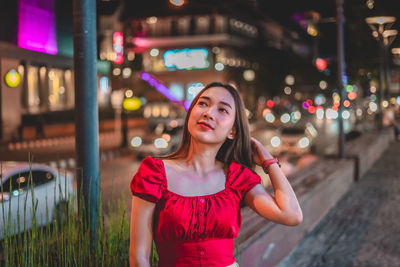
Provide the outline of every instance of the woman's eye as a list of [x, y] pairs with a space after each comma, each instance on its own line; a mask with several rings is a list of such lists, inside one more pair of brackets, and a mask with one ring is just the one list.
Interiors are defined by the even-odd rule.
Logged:
[[207, 105], [205, 102], [201, 101], [200, 102], [199, 100], [198, 105], [204, 106]]
[[226, 109], [222, 108], [219, 109], [221, 112], [228, 113], [228, 111]]

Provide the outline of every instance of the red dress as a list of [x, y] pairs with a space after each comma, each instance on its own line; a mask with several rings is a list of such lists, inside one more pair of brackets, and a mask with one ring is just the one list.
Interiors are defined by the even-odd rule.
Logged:
[[195, 267], [200, 266], [212, 266], [225, 267], [235, 262], [233, 255], [233, 239], [238, 235], [241, 224], [240, 202], [248, 191], [261, 182], [261, 177], [249, 169], [235, 162], [231, 163], [228, 169], [225, 186], [223, 190], [210, 195], [198, 196], [182, 196], [168, 190], [163, 160], [147, 157], [142, 162], [138, 171], [134, 176], [130, 184], [133, 196], [134, 195], [151, 202], [156, 203], [153, 228], [154, 238], [159, 256], [158, 267], [185, 266]]

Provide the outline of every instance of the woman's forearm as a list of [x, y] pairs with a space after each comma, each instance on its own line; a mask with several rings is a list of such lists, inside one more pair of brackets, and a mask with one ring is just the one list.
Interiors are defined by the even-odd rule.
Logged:
[[132, 256], [134, 257], [130, 257], [130, 267], [150, 267], [150, 263], [148, 258], [144, 257], [138, 257]]
[[271, 164], [268, 168], [268, 172], [270, 177], [271, 183], [273, 187], [275, 196], [274, 197], [277, 205], [284, 215], [288, 217], [294, 224], [299, 224], [302, 220], [302, 212], [296, 196], [291, 185], [290, 184], [287, 178], [279, 166], [275, 163], [276, 164]]

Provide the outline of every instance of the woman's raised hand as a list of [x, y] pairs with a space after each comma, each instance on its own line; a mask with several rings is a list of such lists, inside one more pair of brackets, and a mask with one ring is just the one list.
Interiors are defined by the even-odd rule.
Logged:
[[264, 147], [258, 140], [253, 137], [251, 137], [252, 153], [253, 160], [257, 165], [261, 166], [262, 162], [265, 160], [272, 159], [273, 157]]

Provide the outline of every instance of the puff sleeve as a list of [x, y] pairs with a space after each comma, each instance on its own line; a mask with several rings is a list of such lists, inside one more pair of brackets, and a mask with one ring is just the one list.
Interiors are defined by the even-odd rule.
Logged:
[[244, 166], [241, 166], [238, 164], [234, 164], [238, 166], [233, 168], [237, 168], [240, 166], [241, 170], [242, 171], [234, 171], [235, 174], [233, 176], [232, 186], [235, 190], [241, 199], [243, 199], [248, 191], [249, 191], [255, 186], [258, 184], [261, 184], [261, 177], [257, 174], [251, 170]]
[[150, 157], [146, 157], [142, 162], [137, 173], [133, 177], [130, 186], [133, 195], [137, 196], [143, 199], [151, 202], [156, 203], [161, 199], [165, 186], [163, 165], [159, 162], [161, 161]]

